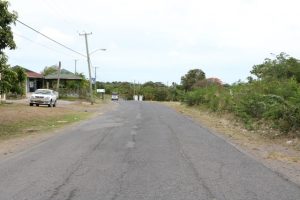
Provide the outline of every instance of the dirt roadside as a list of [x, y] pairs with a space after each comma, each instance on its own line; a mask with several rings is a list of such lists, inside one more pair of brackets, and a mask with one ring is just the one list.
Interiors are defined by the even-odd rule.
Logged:
[[220, 116], [210, 112], [187, 107], [176, 102], [165, 102], [164, 104], [189, 117], [199, 123], [209, 131], [225, 140], [234, 146], [240, 151], [260, 162], [284, 178], [293, 182], [300, 186], [300, 151], [298, 148], [299, 142], [297, 138], [284, 138], [272, 139], [264, 137], [254, 131], [249, 131], [245, 129], [229, 116]]
[[[116, 108], [116, 104], [113, 104], [109, 102], [99, 103], [92, 105], [88, 102], [84, 101], [69, 101], [59, 100], [56, 108], [50, 108], [42, 106], [38, 107], [30, 107], [26, 99], [20, 100], [7, 100], [8, 105], [3, 105], [0, 108], [0, 124], [11, 123], [21, 123], [31, 117], [50, 118], [54, 116], [60, 116], [71, 113], [69, 114], [82, 113], [87, 114], [85, 119], [90, 118], [97, 115], [101, 115], [108, 111]], [[4, 158], [9, 157], [17, 153], [43, 142], [57, 134], [61, 132], [65, 129], [70, 128], [75, 125], [83, 121], [78, 119], [73, 122], [69, 124], [64, 121], [56, 121], [62, 125], [56, 127], [52, 127], [48, 130], [36, 130], [36, 128], [31, 128], [24, 130], [24, 134], [14, 136], [10, 138], [5, 138], [0, 139], [0, 159]]]

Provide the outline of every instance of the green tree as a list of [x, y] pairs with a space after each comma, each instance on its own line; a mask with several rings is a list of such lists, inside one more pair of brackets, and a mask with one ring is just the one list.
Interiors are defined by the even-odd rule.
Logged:
[[282, 80], [291, 78], [295, 78], [299, 84], [300, 82], [300, 62], [296, 59], [284, 53], [280, 53], [282, 54], [277, 55], [275, 59], [271, 59], [267, 58], [263, 63], [258, 65], [254, 65], [251, 74], [257, 76], [260, 80], [264, 80], [268, 81], [273, 80]]
[[155, 100], [155, 87], [153, 87], [149, 85], [146, 85], [142, 87], [142, 95], [143, 95], [145, 100], [151, 100], [149, 101]]
[[48, 68], [47, 65], [41, 73], [44, 77], [45, 76], [55, 73], [57, 73], [58, 69], [58, 67], [54, 65], [53, 66], [49, 66]]
[[5, 93], [9, 91], [12, 87], [13, 79], [14, 81], [16, 77], [16, 73], [12, 71], [10, 67], [7, 63], [7, 58], [4, 52], [4, 48], [15, 49], [16, 45], [13, 39], [13, 34], [11, 28], [11, 24], [15, 24], [16, 18], [17, 20], [17, 16], [16, 12], [9, 12], [8, 9], [9, 4], [7, 1], [1, 0], [0, 1], [0, 14], [1, 12], [0, 19], [0, 74], [1, 72], [0, 90]]
[[20, 95], [24, 95], [25, 93], [25, 85], [27, 76], [25, 70], [20, 66], [16, 66], [11, 69], [16, 73], [16, 82], [14, 82], [12, 87], [11, 92], [16, 93]]
[[141, 88], [141, 93], [144, 97], [145, 100], [164, 101], [167, 100], [168, 97], [170, 97], [169, 91], [167, 86], [160, 82], [154, 82], [150, 81], [145, 83], [144, 83]]
[[13, 84], [15, 84], [17, 80], [17, 76], [16, 72], [12, 71], [10, 67], [7, 63], [7, 58], [4, 54], [0, 54], [0, 68], [1, 78], [0, 85], [0, 89], [2, 93], [6, 93], [10, 91], [13, 86]]
[[197, 82], [205, 79], [205, 73], [200, 69], [191, 69], [193, 70], [189, 70], [187, 74], [181, 77], [181, 83], [185, 91], [190, 91], [195, 83]]
[[3, 56], [4, 53], [3, 50], [8, 47], [10, 49], [15, 49], [16, 47], [16, 45], [13, 38], [13, 35], [10, 24], [15, 24], [15, 22], [17, 18], [17, 13], [13, 11], [14, 12], [9, 12], [8, 9], [9, 4], [8, 2], [4, 0], [0, 0], [0, 14], [1, 12], [0, 19], [0, 39], [1, 37], [0, 44], [0, 52]]

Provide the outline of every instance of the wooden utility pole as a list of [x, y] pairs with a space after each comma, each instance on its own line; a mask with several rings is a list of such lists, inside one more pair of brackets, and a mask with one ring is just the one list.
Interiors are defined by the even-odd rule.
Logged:
[[90, 98], [91, 104], [92, 106], [94, 101], [93, 98], [93, 92], [92, 85], [91, 70], [90, 58], [88, 45], [88, 41], [87, 36], [93, 34], [91, 33], [84, 33], [82, 34], [78, 34], [81, 36], [85, 36], [86, 51], [87, 55], [88, 68], [89, 72], [90, 89]]
[[57, 92], [59, 92], [60, 80], [61, 66], [61, 61], [59, 61], [58, 71], [57, 78]]

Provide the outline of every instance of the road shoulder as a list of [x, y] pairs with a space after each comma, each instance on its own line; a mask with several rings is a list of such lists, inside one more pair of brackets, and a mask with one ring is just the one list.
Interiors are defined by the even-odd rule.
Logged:
[[[84, 113], [85, 117], [75, 120], [69, 123], [65, 123], [64, 121], [59, 121], [60, 125], [56, 127], [52, 127], [48, 130], [44, 129], [38, 130], [28, 127], [26, 131], [22, 134], [15, 135], [11, 137], [5, 138], [1, 138], [0, 143], [0, 159], [4, 159], [30, 148], [41, 143], [46, 141], [54, 136], [63, 132], [68, 129], [76, 127], [88, 120], [92, 118], [96, 117], [116, 108], [116, 104], [112, 104], [109, 102], [91, 105], [87, 102], [83, 101], [66, 101], [60, 100], [56, 108], [32, 108], [35, 109], [33, 112], [37, 109], [43, 110], [43, 111], [51, 109], [51, 111], [55, 110], [55, 112], [63, 112], [80, 113]], [[13, 101], [8, 103], [14, 104], [18, 107], [28, 109], [27, 102], [23, 100], [19, 101]], [[17, 112], [18, 114], [24, 110], [17, 110], [13, 112], [9, 112], [6, 114], [14, 114], [15, 117]], [[6, 118], [11, 118], [11, 116], [6, 116]], [[53, 117], [50, 114], [49, 117]], [[29, 130], [35, 130], [33, 131], [27, 131]]]
[[192, 119], [194, 121], [198, 123], [212, 133], [223, 139], [232, 145], [240, 151], [250, 156], [254, 159], [260, 162], [284, 178], [293, 182], [300, 186], [300, 151], [296, 150], [292, 145], [295, 140], [286, 138], [274, 139], [273, 140], [261, 136], [253, 131], [249, 131], [243, 128], [231, 119], [224, 116], [220, 116], [210, 112], [202, 111], [192, 108], [187, 107], [176, 102], [167, 102], [163, 104]]

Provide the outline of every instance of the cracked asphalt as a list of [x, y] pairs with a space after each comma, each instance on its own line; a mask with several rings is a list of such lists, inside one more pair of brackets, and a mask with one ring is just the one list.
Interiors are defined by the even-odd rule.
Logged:
[[130, 102], [120, 101], [117, 109], [67, 129], [47, 140], [24, 151], [0, 160], [0, 200], [199, 200], [252, 200], [256, 199], [283, 200], [300, 200], [300, 190], [298, 186], [272, 171], [190, 119], [160, 104], [143, 102]]

